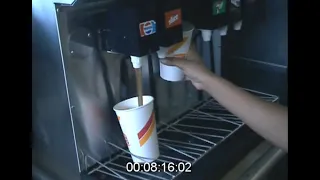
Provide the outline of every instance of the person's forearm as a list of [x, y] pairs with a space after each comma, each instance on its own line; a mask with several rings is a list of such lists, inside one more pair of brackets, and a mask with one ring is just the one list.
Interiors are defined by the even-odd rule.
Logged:
[[270, 103], [262, 100], [252, 95], [238, 87], [227, 81], [221, 78], [214, 75], [211, 75], [203, 78], [204, 90], [208, 92], [212, 96], [222, 105], [232, 113], [241, 119], [250, 127], [260, 135], [284, 150], [288, 151], [288, 123], [287, 108], [275, 103]]

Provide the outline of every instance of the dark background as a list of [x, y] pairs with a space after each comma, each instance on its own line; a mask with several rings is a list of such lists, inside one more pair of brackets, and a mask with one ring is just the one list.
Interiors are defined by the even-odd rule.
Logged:
[[265, 8], [253, 10], [246, 9], [244, 18], [248, 20], [243, 22], [242, 31], [228, 31], [229, 36], [223, 38], [223, 76], [235, 83], [241, 86], [259, 91], [273, 94], [279, 96], [281, 104], [287, 105], [287, 76], [288, 54], [288, 27], [287, 23], [288, 19], [287, 0], [269, 0], [265, 1], [260, 1], [260, 6]]

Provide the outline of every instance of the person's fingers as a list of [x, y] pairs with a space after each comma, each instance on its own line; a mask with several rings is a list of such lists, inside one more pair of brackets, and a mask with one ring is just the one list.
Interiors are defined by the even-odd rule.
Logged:
[[162, 63], [169, 66], [176, 66], [173, 61], [172, 61], [168, 59], [160, 59], [161, 63]]
[[185, 63], [186, 63], [184, 59], [172, 58], [168, 58], [164, 59], [161, 59], [161, 62], [167, 65], [172, 66], [179, 66], [177, 67], [183, 68]]

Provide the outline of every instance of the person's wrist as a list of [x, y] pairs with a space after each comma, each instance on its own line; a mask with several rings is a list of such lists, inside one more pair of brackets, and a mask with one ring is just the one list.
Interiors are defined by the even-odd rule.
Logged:
[[209, 70], [206, 69], [206, 72], [204, 73], [203, 74], [200, 81], [201, 81], [201, 83], [203, 90], [207, 91], [208, 88], [211, 88], [209, 86], [213, 78], [214, 80], [215, 76], [214, 73], [213, 73]]

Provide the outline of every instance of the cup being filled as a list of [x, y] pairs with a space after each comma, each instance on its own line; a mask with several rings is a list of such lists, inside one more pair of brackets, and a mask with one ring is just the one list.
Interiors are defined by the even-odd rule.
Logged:
[[[191, 44], [193, 29], [194, 31], [194, 26], [190, 23], [185, 21], [182, 23], [183, 33], [183, 40], [180, 42], [173, 45], [169, 47], [160, 47], [160, 49], [158, 52], [158, 57], [161, 58], [172, 57], [185, 58], [189, 50]], [[177, 67], [173, 66], [169, 66], [165, 64], [163, 64], [160, 60], [160, 77], [165, 80], [175, 82], [184, 80], [184, 74], [182, 70]]]
[[151, 96], [143, 96], [143, 105], [141, 106], [138, 105], [138, 98], [134, 97], [123, 101], [115, 105], [113, 108], [117, 115], [122, 131], [132, 158], [133, 162], [139, 163], [152, 162], [158, 158], [160, 154], [159, 151], [158, 138], [157, 136], [156, 123], [153, 106], [154, 98]]

